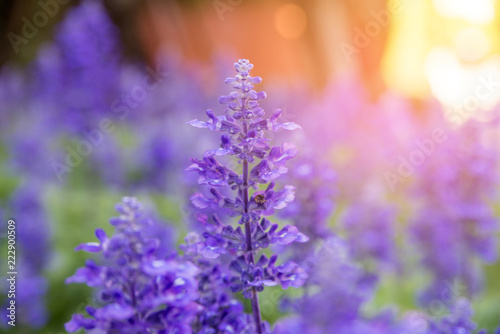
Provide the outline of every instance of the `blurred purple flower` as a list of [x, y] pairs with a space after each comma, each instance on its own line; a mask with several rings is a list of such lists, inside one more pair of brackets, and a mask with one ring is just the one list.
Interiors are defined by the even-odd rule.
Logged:
[[[47, 98], [53, 102], [60, 112], [58, 117], [52, 120], [67, 127], [63, 130], [75, 131], [75, 133], [97, 127], [102, 117], [110, 115], [111, 104], [119, 95], [120, 79], [118, 31], [108, 16], [102, 2], [94, 0], [85, 0], [78, 6], [68, 11], [62, 23], [58, 26], [53, 49], [46, 54], [42, 53], [41, 58], [35, 66], [35, 71], [40, 74], [35, 80], [40, 89], [40, 94], [46, 94]], [[46, 59], [42, 57], [51, 57]]]
[[19, 318], [19, 325], [29, 328], [38, 328], [44, 326], [48, 319], [47, 310], [45, 304], [45, 299], [48, 288], [48, 282], [43, 275], [50, 259], [50, 242], [51, 234], [41, 196], [41, 186], [33, 182], [28, 184], [22, 184], [13, 195], [10, 203], [11, 215], [16, 223], [16, 269], [17, 273], [16, 308], [24, 316]]
[[477, 264], [477, 258], [487, 263], [494, 263], [498, 257], [496, 233], [499, 229], [498, 221], [488, 203], [497, 198], [496, 189], [498, 177], [497, 148], [487, 141], [488, 125], [471, 121], [456, 129], [449, 129], [449, 137], [426, 162], [419, 172], [419, 181], [416, 188], [417, 199], [420, 204], [417, 215], [412, 222], [411, 229], [412, 236], [421, 250], [423, 264], [434, 276], [430, 287], [420, 295], [420, 303], [427, 304], [438, 296], [445, 283], [458, 279], [467, 285], [469, 294], [478, 293], [482, 285], [482, 270]]
[[305, 293], [301, 298], [294, 300], [285, 300], [284, 306], [298, 315], [279, 320], [275, 330], [275, 334], [314, 333], [351, 333], [357, 322], [364, 319], [360, 309], [362, 305], [372, 297], [377, 280], [375, 276], [367, 273], [350, 259], [347, 244], [337, 237], [332, 236], [318, 243], [315, 249], [310, 253], [304, 263], [308, 263], [309, 275]]
[[373, 262], [378, 265], [395, 265], [397, 260], [395, 238], [396, 240], [396, 215], [395, 208], [389, 206], [367, 201], [360, 201], [351, 205], [345, 213], [342, 222], [343, 227], [346, 233], [350, 251], [352, 252], [353, 258], [359, 261], [365, 261]]

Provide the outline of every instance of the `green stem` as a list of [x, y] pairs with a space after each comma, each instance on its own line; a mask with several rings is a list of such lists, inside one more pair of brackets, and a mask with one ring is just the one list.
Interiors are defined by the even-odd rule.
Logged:
[[[252, 287], [251, 300], [252, 311], [255, 323], [256, 329], [258, 334], [262, 334], [262, 324], [261, 316], [258, 293], [255, 287]], [[243, 184], [242, 191], [243, 195], [244, 211], [245, 214], [248, 214], [249, 198], [249, 188], [248, 184], [249, 174], [249, 165], [246, 159], [243, 162]], [[246, 221], [245, 224], [246, 249], [247, 253], [247, 259], [252, 265], [254, 262], [254, 257], [252, 245], [251, 225], [251, 221]], [[248, 130], [246, 121], [243, 121], [243, 133], [245, 137]]]

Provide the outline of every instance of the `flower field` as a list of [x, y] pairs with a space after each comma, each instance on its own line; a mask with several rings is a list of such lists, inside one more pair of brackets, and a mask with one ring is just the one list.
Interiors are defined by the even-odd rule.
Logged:
[[22, 5], [7, 2], [0, 12], [5, 18], [5, 56], [0, 56], [0, 279], [0, 333], [180, 334], [500, 334], [500, 79], [498, 1], [401, 0], [397, 1], [260, 1], [256, 0], [170, 1], [43, 0]]

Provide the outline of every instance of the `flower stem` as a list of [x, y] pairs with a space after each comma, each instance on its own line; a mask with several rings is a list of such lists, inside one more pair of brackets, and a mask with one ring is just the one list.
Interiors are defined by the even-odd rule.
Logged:
[[[255, 287], [252, 289], [251, 300], [252, 312], [253, 314], [257, 332], [258, 334], [262, 334], [261, 315], [258, 294]], [[242, 186], [244, 209], [244, 213], [248, 215], [249, 195], [248, 186], [249, 170], [248, 172], [249, 166], [248, 161], [244, 158], [243, 165], [243, 188]], [[252, 244], [251, 225], [251, 221], [245, 221], [245, 231], [246, 243], [247, 257], [248, 261], [252, 264], [254, 263], [254, 258]], [[247, 124], [244, 120], [243, 125], [244, 134], [246, 135], [247, 131]]]

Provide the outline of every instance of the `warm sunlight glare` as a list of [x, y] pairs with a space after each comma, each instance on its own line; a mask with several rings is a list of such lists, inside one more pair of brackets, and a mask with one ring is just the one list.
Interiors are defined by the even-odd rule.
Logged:
[[461, 18], [475, 24], [485, 24], [491, 22], [495, 17], [493, 0], [433, 0], [436, 9], [441, 16], [452, 18]]

